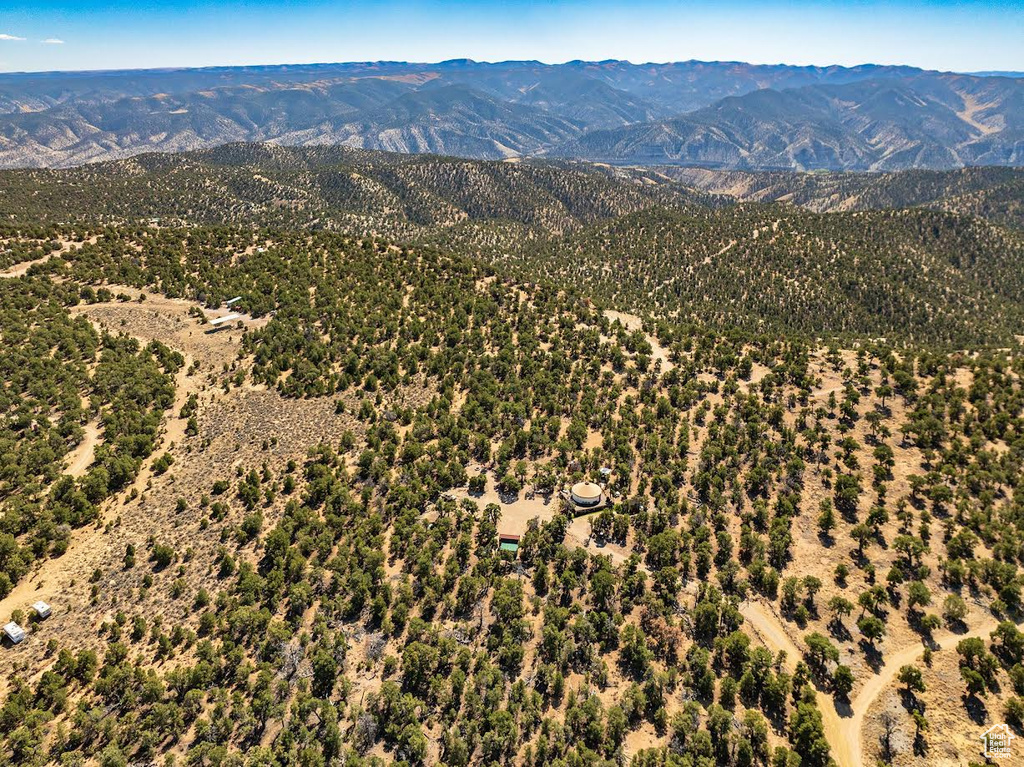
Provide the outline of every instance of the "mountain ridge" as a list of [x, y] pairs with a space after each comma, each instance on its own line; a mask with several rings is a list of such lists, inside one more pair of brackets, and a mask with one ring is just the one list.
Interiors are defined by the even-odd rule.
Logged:
[[1020, 165], [1023, 160], [1021, 139], [1024, 122], [1024, 91], [1018, 81], [1005, 78], [967, 78], [957, 75], [900, 82], [873, 80], [841, 85], [817, 85], [779, 91], [765, 89], [723, 99], [715, 104], [671, 120], [589, 132], [572, 143], [555, 149], [556, 156], [616, 162], [655, 163], [660, 162], [762, 170], [896, 170], [908, 168], [950, 168], [968, 165]]
[[982, 164], [1015, 165], [1023, 163], [1024, 80], [943, 73], [902, 66], [875, 65], [813, 67], [696, 61], [639, 65], [620, 61], [543, 64], [531, 61], [484, 63], [456, 59], [435, 64], [388, 62], [71, 73], [27, 73], [0, 76], [0, 167], [65, 167], [152, 151], [181, 152], [237, 141], [269, 141], [287, 145], [338, 144], [370, 149], [451, 154], [478, 159], [548, 156], [598, 160], [620, 164], [689, 164], [723, 168], [895, 170], [912, 167], [940, 169]]

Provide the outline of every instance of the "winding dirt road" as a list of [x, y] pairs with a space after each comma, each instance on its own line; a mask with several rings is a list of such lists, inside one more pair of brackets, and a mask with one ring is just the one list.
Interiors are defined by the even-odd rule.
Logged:
[[[831, 696], [819, 692], [818, 697], [824, 731], [831, 748], [833, 756], [840, 767], [862, 767], [860, 748], [860, 728], [850, 719], [843, 719], [836, 710]], [[759, 601], [746, 601], [740, 605], [740, 612], [748, 624], [768, 648], [776, 652], [785, 651], [788, 670], [793, 672], [798, 661], [803, 658], [803, 652], [795, 643], [779, 620], [772, 612], [770, 607]]]
[[[185, 362], [175, 375], [175, 395], [173, 403], [164, 413], [153, 457], [173, 443], [181, 443], [188, 421], [179, 415], [191, 394], [200, 394], [202, 379], [187, 372], [197, 356], [203, 356], [210, 370], [209, 356], [223, 359], [232, 357], [238, 352], [227, 340], [230, 335], [213, 335], [197, 331], [194, 321], [188, 314], [189, 302], [152, 296], [144, 304], [115, 302], [79, 305], [71, 309], [72, 316], [86, 316], [99, 332], [120, 326], [117, 320], [126, 315], [155, 318], [154, 326], [133, 335], [142, 346], [154, 339], [162, 340], [182, 353]], [[89, 574], [112, 544], [103, 526], [121, 514], [121, 504], [111, 499], [102, 504], [99, 522], [76, 530], [66, 551], [61, 556], [38, 561], [31, 572], [25, 575], [8, 595], [0, 599], [0, 615], [5, 615], [36, 600], [59, 602], [67, 587], [67, 581], [71, 574]], [[85, 433], [82, 441], [66, 458], [70, 463], [62, 472], [79, 478], [94, 463], [96, 446], [103, 441], [98, 419], [83, 426]], [[133, 489], [139, 494], [145, 493], [153, 475], [152, 460], [145, 460], [133, 481], [116, 495], [118, 499], [126, 497]], [[113, 290], [137, 296], [140, 291], [124, 286], [108, 286]], [[156, 332], [166, 325], [170, 329], [164, 334]], [[115, 312], [110, 316], [104, 316], [104, 312]]]
[[[818, 698], [826, 737], [839, 767], [864, 767], [862, 748], [862, 734], [865, 718], [876, 698], [891, 686], [902, 666], [919, 662], [925, 646], [916, 644], [888, 654], [881, 669], [867, 680], [852, 702], [852, 715], [845, 717], [838, 714], [831, 696], [819, 692]], [[740, 612], [755, 633], [768, 648], [774, 651], [784, 650], [787, 654], [787, 666], [792, 670], [803, 656], [803, 652], [793, 640], [770, 606], [758, 601], [748, 601], [741, 604]], [[961, 639], [976, 637], [987, 638], [1000, 623], [993, 618], [987, 616], [982, 622], [963, 634], [944, 633], [935, 639], [935, 650], [953, 649]]]
[[63, 473], [77, 478], [82, 476], [94, 461], [95, 447], [101, 443], [101, 433], [98, 418], [83, 426], [84, 435], [81, 441], [67, 456], [68, 464]]

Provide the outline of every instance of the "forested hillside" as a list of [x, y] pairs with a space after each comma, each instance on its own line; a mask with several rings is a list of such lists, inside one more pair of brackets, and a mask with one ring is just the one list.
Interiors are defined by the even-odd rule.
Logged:
[[[155, 155], [61, 171], [13, 171], [0, 173], [8, 218], [55, 222], [82, 221], [300, 226], [358, 234], [370, 232], [410, 245], [426, 245], [484, 260], [528, 283], [540, 279], [557, 288], [575, 287], [592, 300], [629, 311], [644, 310], [729, 331], [795, 333], [804, 338], [848, 341], [865, 337], [956, 346], [1008, 346], [1021, 331], [1024, 303], [1019, 265], [1024, 244], [1019, 204], [1023, 172], [999, 168], [888, 174], [749, 174], [693, 170], [618, 168], [580, 163], [488, 162], [355, 151], [337, 147], [300, 149], [241, 144], [181, 156]], [[779, 205], [736, 204], [747, 201], [782, 201]]]
[[462, 222], [520, 224], [544, 232], [558, 233], [658, 204], [676, 208], [709, 207], [729, 201], [676, 184], [645, 170], [616, 170], [583, 164], [482, 162], [448, 157], [416, 156], [353, 150], [337, 147], [296, 149], [253, 144], [236, 144], [184, 155], [147, 155], [129, 160], [58, 171], [0, 171], [0, 187], [7, 202], [3, 210], [12, 221], [25, 216], [52, 222], [96, 219], [119, 221], [158, 218], [184, 223], [230, 223], [329, 228], [357, 227], [406, 239], [434, 229], [448, 229]]
[[740, 328], [748, 333], [779, 332], [807, 338], [886, 337], [894, 341], [936, 343], [949, 346], [1010, 345], [1024, 324], [1020, 265], [1024, 259], [1024, 239], [1018, 231], [1003, 229], [975, 219], [929, 211], [877, 211], [843, 214], [809, 214], [786, 207], [744, 205], [697, 217], [657, 209], [623, 217], [572, 236], [538, 244], [521, 256], [498, 260], [501, 266], [524, 276], [541, 272], [559, 284], [569, 284], [619, 305], [719, 328]]
[[[0, 400], [0, 618], [25, 628], [25, 640], [0, 647], [0, 762], [30, 765], [462, 765], [690, 767], [852, 767], [971, 762], [981, 733], [996, 721], [1024, 728], [1024, 546], [1024, 388], [1021, 233], [1002, 218], [941, 209], [965, 193], [1002, 194], [1012, 178], [934, 181], [956, 193], [908, 199], [909, 208], [821, 213], [782, 202], [738, 202], [651, 171], [238, 147], [177, 158], [146, 157], [86, 169], [0, 173], [0, 338], [6, 351]], [[573, 500], [596, 489], [596, 507]]]
[[924, 206], [973, 215], [1018, 228], [1024, 227], [1024, 189], [1024, 171], [1009, 168], [977, 167], [948, 172], [924, 171], [905, 171], [894, 173], [783, 173], [732, 171], [719, 171], [697, 168], [659, 167], [658, 172], [685, 185], [711, 193], [731, 196], [741, 200], [762, 202], [777, 201], [789, 202], [819, 212]]

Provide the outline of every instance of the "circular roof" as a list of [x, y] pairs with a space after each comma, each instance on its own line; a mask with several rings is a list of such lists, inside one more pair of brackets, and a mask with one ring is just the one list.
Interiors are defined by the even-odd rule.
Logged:
[[587, 482], [582, 482], [572, 485], [571, 492], [575, 497], [587, 499], [597, 499], [601, 497], [602, 491], [601, 487], [595, 483]]

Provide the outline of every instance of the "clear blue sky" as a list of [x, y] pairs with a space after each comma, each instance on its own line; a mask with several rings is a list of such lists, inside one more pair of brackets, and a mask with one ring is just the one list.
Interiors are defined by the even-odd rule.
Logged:
[[560, 0], [454, 0], [335, 2], [316, 0], [229, 0], [2, 0], [0, 11], [0, 71], [127, 68], [383, 60], [435, 61], [462, 56], [479, 60], [536, 59], [547, 62], [617, 58], [635, 62], [697, 59], [804, 64], [898, 63], [955, 71], [1024, 70], [1024, 0], [995, 1], [905, 0], [881, 1], [795, 0], [671, 2], [667, 0], [608, 1]]

